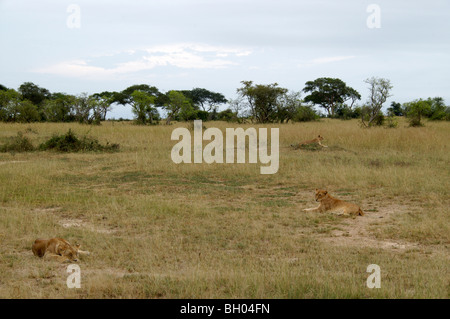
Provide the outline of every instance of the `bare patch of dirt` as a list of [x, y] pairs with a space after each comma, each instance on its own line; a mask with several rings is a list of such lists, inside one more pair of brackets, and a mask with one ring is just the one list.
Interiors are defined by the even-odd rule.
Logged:
[[42, 208], [35, 208], [31, 211], [35, 213], [47, 214], [45, 213], [55, 214], [58, 218], [58, 224], [65, 228], [83, 228], [95, 232], [105, 234], [111, 234], [117, 232], [117, 230], [112, 228], [104, 227], [99, 225], [95, 225], [85, 220], [81, 217], [73, 217], [67, 213], [63, 213], [63, 207], [44, 207]]
[[67, 228], [82, 228], [95, 232], [105, 234], [111, 234], [117, 232], [117, 230], [109, 228], [101, 227], [96, 225], [92, 225], [92, 224], [79, 218], [63, 218], [58, 221], [58, 222], [62, 227]]
[[340, 226], [340, 230], [334, 230], [326, 237], [321, 237], [321, 240], [327, 243], [339, 246], [364, 247], [385, 249], [401, 251], [420, 248], [419, 244], [404, 241], [394, 240], [389, 240], [376, 238], [369, 228], [374, 225], [386, 222], [392, 215], [397, 214], [406, 213], [409, 207], [397, 205], [389, 205], [391, 206], [380, 207], [375, 211], [366, 211], [364, 216], [359, 216], [355, 218], [346, 218]]

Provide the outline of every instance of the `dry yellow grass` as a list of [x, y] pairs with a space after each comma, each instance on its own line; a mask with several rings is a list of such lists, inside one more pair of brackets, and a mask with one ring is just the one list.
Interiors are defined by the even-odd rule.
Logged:
[[[72, 124], [0, 124], [0, 143], [21, 131], [36, 145], [56, 133], [65, 133], [70, 128], [78, 134], [88, 134], [101, 142], [120, 143], [121, 149], [116, 153], [59, 154], [50, 152], [0, 153], [0, 298], [354, 298], [449, 298], [449, 150], [450, 124], [446, 122], [430, 122], [423, 128], [408, 128], [402, 121], [397, 129], [363, 129], [354, 121], [324, 120], [320, 122], [263, 126], [280, 128], [280, 168], [276, 175], [259, 175], [260, 164], [173, 164], [169, 155], [174, 142], [169, 138], [174, 127], [187, 125], [141, 127], [124, 122], [107, 122], [95, 127]], [[68, 289], [66, 285], [66, 265], [42, 260], [32, 255], [31, 244], [37, 237], [57, 237], [79, 242], [93, 254], [80, 260], [82, 289]], [[354, 219], [327, 214], [303, 213], [302, 209], [314, 206], [314, 188], [326, 188], [335, 196], [361, 205], [367, 216]], [[289, 145], [319, 135], [323, 135], [328, 148], [318, 151], [294, 151]], [[381, 268], [381, 289], [367, 289], [368, 264], [378, 264]], [[205, 127], [237, 127], [227, 123], [205, 122]]]

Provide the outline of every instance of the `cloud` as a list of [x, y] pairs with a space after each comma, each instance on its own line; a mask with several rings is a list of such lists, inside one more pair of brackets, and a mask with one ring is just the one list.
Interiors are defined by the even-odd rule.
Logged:
[[113, 70], [107, 70], [103, 68], [94, 66], [90, 66], [86, 61], [82, 60], [73, 60], [55, 64], [47, 67], [34, 69], [33, 71], [37, 73], [51, 74], [60, 75], [64, 75], [74, 77], [79, 77], [90, 76], [96, 74], [102, 77], [112, 74]]
[[325, 57], [313, 59], [304, 63], [298, 64], [298, 67], [302, 68], [303, 67], [310, 67], [314, 66], [319, 65], [336, 62], [352, 59], [356, 57], [356, 56], [351, 55], [353, 56], [341, 56]]
[[108, 78], [122, 76], [153, 69], [159, 67], [171, 66], [183, 69], [223, 69], [237, 64], [236, 58], [250, 55], [252, 52], [245, 49], [228, 47], [212, 46], [203, 44], [187, 43], [163, 45], [141, 49], [129, 50], [113, 54], [98, 55], [94, 57], [96, 61], [101, 61], [107, 57], [110, 59], [123, 53], [127, 55], [130, 60], [125, 62], [115, 63], [109, 67], [103, 67], [96, 65], [89, 59], [81, 59], [66, 61], [32, 70], [37, 73], [51, 74], [69, 77], [81, 77]]

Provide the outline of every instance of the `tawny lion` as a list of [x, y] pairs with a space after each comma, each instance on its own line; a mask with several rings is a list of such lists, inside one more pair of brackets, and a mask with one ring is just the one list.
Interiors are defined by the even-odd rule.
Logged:
[[339, 214], [347, 215], [362, 216], [365, 214], [358, 205], [340, 200], [331, 196], [326, 190], [316, 189], [315, 198], [317, 202], [321, 202], [319, 206], [315, 208], [304, 209], [304, 211], [313, 212], [324, 212], [328, 211], [335, 212]]
[[64, 239], [60, 238], [52, 238], [50, 239], [36, 239], [32, 246], [32, 250], [35, 256], [51, 259], [54, 259], [60, 262], [74, 262], [78, 261], [78, 255], [80, 254], [89, 255], [89, 252], [80, 250], [80, 244], [72, 245]]
[[329, 147], [320, 143], [324, 138], [322, 136], [318, 135], [318, 137], [314, 139], [306, 141], [296, 144], [294, 144], [290, 145], [296, 149], [300, 149], [299, 148], [304, 145], [315, 144], [315, 143], [323, 147]]

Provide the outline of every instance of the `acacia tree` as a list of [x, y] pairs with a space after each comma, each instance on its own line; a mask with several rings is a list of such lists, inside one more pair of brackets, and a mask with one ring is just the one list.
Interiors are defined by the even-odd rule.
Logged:
[[157, 108], [163, 105], [165, 95], [160, 92], [155, 86], [150, 86], [146, 84], [139, 84], [137, 85], [133, 85], [120, 92], [110, 92], [105, 96], [110, 96], [110, 102], [122, 105], [131, 105], [132, 111], [137, 117], [137, 124], [145, 124], [148, 122], [152, 123], [159, 118], [159, 114]]
[[130, 104], [132, 101], [132, 95], [135, 91], [139, 91], [144, 92], [150, 95], [157, 97], [161, 94], [157, 88], [153, 86], [150, 86], [146, 84], [141, 84], [137, 85], [133, 85], [120, 92], [113, 92], [113, 102], [115, 102], [122, 105]]
[[351, 108], [356, 101], [361, 99], [361, 95], [354, 89], [347, 86], [345, 82], [337, 78], [331, 78], [323, 77], [315, 80], [306, 82], [303, 91], [310, 94], [305, 97], [304, 101], [313, 103], [314, 105], [318, 105], [326, 109], [329, 117], [334, 117], [339, 107], [343, 106], [344, 103], [351, 100], [351, 104], [347, 107]]
[[166, 94], [167, 98], [163, 107], [168, 111], [166, 120], [166, 124], [170, 124], [173, 119], [181, 114], [183, 119], [187, 119], [195, 111], [191, 104], [188, 98], [185, 97], [183, 93], [178, 91], [172, 90]]
[[106, 118], [107, 112], [111, 111], [112, 109], [112, 104], [116, 103], [115, 99], [118, 93], [114, 92], [105, 91], [100, 93], [96, 93], [91, 96], [97, 102], [97, 106], [96, 107], [99, 114], [100, 119], [104, 121]]
[[153, 124], [154, 118], [154, 113], [155, 109], [153, 106], [155, 102], [155, 96], [150, 95], [146, 92], [135, 90], [131, 95], [132, 99], [131, 102], [132, 108], [132, 112], [137, 116], [136, 120], [138, 124], [146, 124], [148, 120], [150, 124]]
[[252, 119], [259, 123], [270, 123], [279, 120], [281, 99], [288, 91], [287, 89], [279, 87], [277, 83], [266, 85], [253, 85], [253, 81], [242, 81], [243, 87], [237, 89], [239, 96], [247, 101]]
[[361, 120], [364, 126], [368, 127], [372, 126], [375, 122], [374, 122], [379, 116], [383, 105], [390, 96], [392, 96], [390, 93], [393, 87], [388, 79], [374, 77], [364, 80], [365, 83], [369, 84], [369, 90], [370, 92], [368, 101], [366, 106], [362, 108], [361, 116]]
[[201, 107], [203, 111], [211, 112], [212, 110], [217, 109], [219, 105], [227, 102], [227, 100], [221, 93], [213, 92], [203, 88], [195, 88], [191, 90], [181, 91], [186, 97], [191, 99], [193, 104], [197, 107]]

